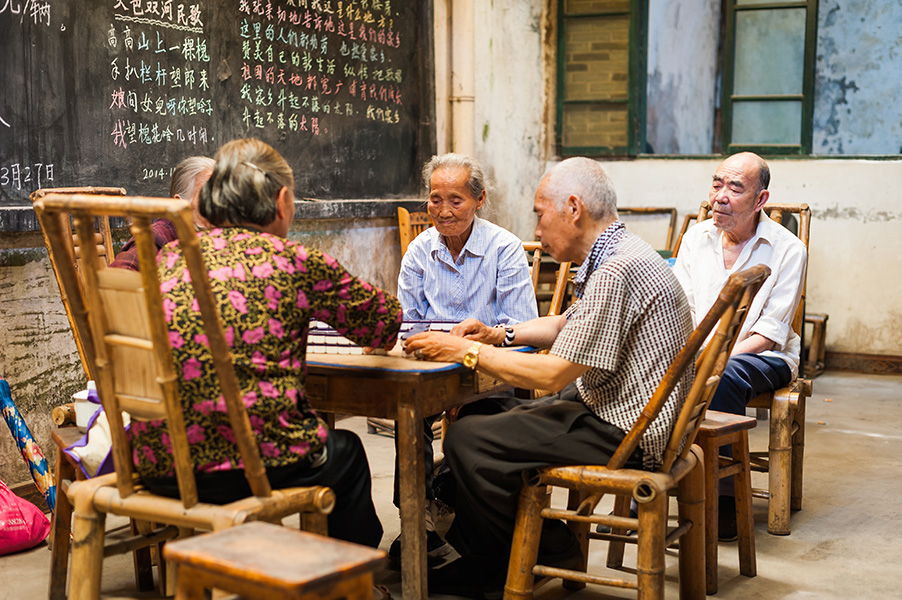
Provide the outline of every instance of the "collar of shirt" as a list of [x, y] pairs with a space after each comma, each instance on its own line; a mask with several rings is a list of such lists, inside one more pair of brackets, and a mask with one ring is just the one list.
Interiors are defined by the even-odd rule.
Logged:
[[[773, 245], [775, 241], [775, 233], [774, 228], [782, 228], [782, 226], [769, 218], [763, 210], [759, 212], [759, 221], [754, 235], [746, 243], [743, 247], [738, 257], [729, 273], [733, 273], [743, 269], [751, 254], [758, 245], [763, 242], [768, 244]], [[707, 232], [709, 242], [717, 255], [721, 257], [721, 265], [723, 254], [722, 239], [723, 233], [721, 230], [713, 226], [713, 218], [710, 227]]]
[[[458, 259], [466, 254], [477, 256], [484, 256], [487, 250], [487, 242], [482, 220], [478, 217], [474, 217], [471, 233], [460, 253]], [[433, 259], [440, 259], [449, 264], [455, 264], [450, 251], [444, 241], [444, 237], [435, 229], [430, 252]]]
[[574, 278], [576, 298], [581, 298], [585, 290], [586, 285], [591, 274], [610, 257], [625, 232], [625, 224], [621, 221], [617, 220], [608, 227], [594, 242], [589, 254], [583, 262]]

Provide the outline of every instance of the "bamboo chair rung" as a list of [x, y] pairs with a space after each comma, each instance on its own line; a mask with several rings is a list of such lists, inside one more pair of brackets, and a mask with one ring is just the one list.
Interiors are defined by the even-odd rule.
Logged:
[[536, 565], [533, 570], [533, 574], [537, 576], [551, 578], [562, 578], [567, 580], [619, 588], [637, 590], [639, 585], [634, 581], [623, 579], [588, 574], [584, 572], [557, 568], [540, 565]]
[[104, 341], [109, 344], [114, 345], [135, 348], [143, 350], [152, 351], [153, 349], [153, 342], [149, 340], [120, 334], [109, 334], [104, 337]]

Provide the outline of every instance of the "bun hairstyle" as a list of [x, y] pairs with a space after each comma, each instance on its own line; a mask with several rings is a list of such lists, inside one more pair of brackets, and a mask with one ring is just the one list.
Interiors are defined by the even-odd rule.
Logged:
[[291, 169], [281, 155], [267, 144], [257, 139], [248, 138], [230, 141], [219, 149], [215, 157], [215, 164], [212, 175], [201, 191], [199, 199], [199, 213], [214, 226], [248, 224], [267, 226], [275, 220], [278, 193], [284, 186], [293, 194], [294, 180]]

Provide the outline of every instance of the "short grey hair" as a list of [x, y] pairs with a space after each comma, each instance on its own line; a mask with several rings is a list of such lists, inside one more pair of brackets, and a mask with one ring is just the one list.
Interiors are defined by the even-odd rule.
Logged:
[[488, 188], [488, 183], [484, 168], [478, 161], [466, 155], [455, 153], [447, 153], [440, 155], [434, 155], [424, 166], [422, 172], [423, 184], [428, 196], [431, 192], [431, 178], [434, 172], [441, 169], [465, 168], [468, 173], [467, 190], [476, 200]]
[[616, 204], [617, 200], [614, 185], [604, 168], [596, 161], [583, 157], [573, 157], [558, 163], [548, 171], [544, 179], [547, 194], [551, 197], [558, 210], [562, 210], [566, 201], [572, 194], [580, 197], [590, 216], [597, 221], [610, 217], [617, 218]]
[[237, 225], [245, 223], [266, 226], [275, 220], [277, 213], [277, 197], [283, 186], [293, 193], [294, 181], [292, 170], [282, 156], [268, 144], [257, 139], [247, 138], [230, 141], [220, 148], [216, 155], [212, 176], [202, 189], [199, 199], [199, 213], [214, 226], [229, 224]]
[[[174, 169], [171, 177], [169, 193], [171, 197], [177, 197], [188, 200], [193, 200], [214, 169], [215, 161], [211, 158], [203, 156], [192, 156], [182, 160]], [[202, 182], [198, 181], [203, 178]]]

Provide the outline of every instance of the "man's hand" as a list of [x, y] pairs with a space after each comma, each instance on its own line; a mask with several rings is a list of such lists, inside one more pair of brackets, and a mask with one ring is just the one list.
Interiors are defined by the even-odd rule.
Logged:
[[461, 362], [472, 342], [462, 337], [442, 332], [430, 331], [417, 334], [407, 339], [405, 345], [405, 351], [409, 354], [413, 354], [418, 358], [441, 362]]
[[503, 342], [505, 333], [502, 328], [490, 327], [475, 319], [468, 319], [452, 327], [450, 331], [451, 335], [463, 337], [472, 341], [479, 341], [485, 344], [495, 345]]

